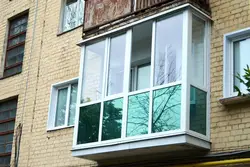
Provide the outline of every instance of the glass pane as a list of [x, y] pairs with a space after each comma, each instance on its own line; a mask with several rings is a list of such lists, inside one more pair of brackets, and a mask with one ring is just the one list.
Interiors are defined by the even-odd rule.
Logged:
[[102, 140], [107, 140], [119, 138], [121, 137], [122, 121], [123, 103], [123, 99], [121, 98], [119, 99], [113, 100], [105, 102], [104, 105], [103, 119], [102, 132]]
[[[138, 25], [133, 28], [132, 39], [132, 49], [131, 64], [130, 85], [130, 91], [134, 91], [146, 88], [149, 88], [150, 82], [150, 68], [151, 58], [152, 28], [152, 21], [151, 21]], [[148, 68], [143, 71], [140, 69], [144, 66], [148, 66]], [[143, 82], [141, 81], [144, 80]]]
[[0, 153], [5, 153], [5, 145], [0, 145]]
[[100, 108], [101, 104], [99, 103], [97, 104], [95, 104], [83, 107], [80, 108], [79, 125], [78, 129], [78, 133], [77, 144], [81, 144], [93, 142], [97, 142], [98, 140], [99, 128], [100, 112]]
[[130, 96], [129, 95], [128, 104], [128, 108], [127, 127], [127, 136], [134, 136], [148, 133], [148, 128], [149, 110], [149, 93], [147, 92], [145, 93], [138, 94]]
[[78, 84], [72, 84], [71, 87], [70, 99], [69, 114], [69, 118], [68, 123], [69, 125], [73, 125], [74, 123], [76, 109], [76, 105], [77, 95]]
[[21, 46], [17, 47], [16, 47], [12, 49], [7, 52], [6, 61], [6, 67], [10, 66], [12, 65], [23, 61], [24, 49], [24, 45]]
[[201, 86], [205, 85], [204, 84], [204, 46], [205, 28], [205, 21], [202, 20], [194, 16], [193, 15], [192, 26], [192, 47], [191, 66], [191, 74], [193, 82]]
[[78, 10], [78, 25], [81, 25], [83, 23], [84, 17], [83, 19], [84, 15], [84, 4], [83, 0], [77, 0], [79, 1]]
[[6, 138], [5, 139], [7, 143], [14, 141], [13, 140], [13, 133], [11, 134], [5, 135]]
[[67, 88], [59, 89], [58, 91], [57, 104], [56, 111], [55, 126], [58, 127], [56, 126], [61, 126], [65, 124], [65, 118], [66, 110], [67, 98], [68, 86]]
[[17, 66], [6, 70], [4, 72], [4, 77], [5, 77], [17, 74], [21, 72], [22, 70], [22, 64], [21, 64]]
[[150, 87], [150, 67], [151, 69], [150, 65], [144, 65], [146, 66], [138, 67], [138, 75], [137, 88], [138, 90], [148, 88]]
[[14, 130], [14, 128], [15, 122], [13, 121], [9, 122], [0, 124], [0, 132], [2, 132]]
[[7, 144], [5, 150], [6, 154], [7, 153], [12, 151], [12, 142], [11, 144]]
[[25, 41], [26, 35], [27, 34], [24, 34], [20, 35], [14, 38], [9, 40], [8, 45], [8, 47], [11, 47]]
[[81, 101], [83, 103], [92, 101], [99, 100], [102, 94], [103, 75], [104, 63], [105, 46], [105, 42], [101, 40], [101, 42], [96, 43], [86, 46], [85, 57], [84, 69], [83, 84], [82, 98]]
[[[250, 39], [250, 38], [247, 39], [239, 41], [233, 43], [234, 51], [234, 75], [237, 75], [239, 72], [240, 76], [241, 76], [245, 74], [244, 67], [245, 69], [247, 65], [250, 65], [249, 53]], [[234, 77], [234, 85], [238, 86], [240, 89], [240, 90], [244, 92], [247, 89], [245, 85], [241, 83], [240, 83], [238, 79]]]
[[155, 49], [156, 47], [155, 55], [155, 59], [154, 84], [155, 86], [169, 83], [174, 82], [181, 80], [181, 72], [182, 66], [181, 62], [182, 56], [182, 40], [183, 22], [182, 15], [178, 15], [166, 19], [162, 19], [157, 22], [156, 25], [156, 40]]
[[3, 102], [0, 103], [0, 112], [12, 110], [12, 109], [16, 110], [17, 106], [17, 99], [14, 99], [10, 100]]
[[67, 0], [66, 3], [66, 5], [64, 11], [63, 29], [63, 31], [66, 31], [71, 29], [77, 26], [77, 0]]
[[124, 65], [126, 41], [126, 35], [124, 34], [113, 38], [111, 38], [110, 51], [110, 56], [108, 74], [109, 72], [108, 81], [108, 95], [111, 95], [124, 92], [123, 91], [123, 83], [124, 69]]
[[206, 103], [207, 105], [206, 96], [207, 96], [206, 92], [203, 91], [191, 86], [190, 95], [190, 130], [206, 135]]
[[179, 85], [157, 90], [153, 92], [153, 115], [152, 130], [154, 133], [157, 132], [161, 132], [166, 131], [179, 129], [180, 128], [180, 124], [181, 104], [181, 87], [182, 86]]

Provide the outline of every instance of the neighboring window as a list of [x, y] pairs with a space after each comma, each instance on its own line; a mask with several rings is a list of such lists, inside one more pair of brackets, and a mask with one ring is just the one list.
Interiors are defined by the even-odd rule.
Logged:
[[[76, 142], [77, 145], [95, 142], [100, 143], [107, 140], [118, 139], [122, 140], [131, 137], [138, 137], [148, 135], [153, 136], [157, 133], [166, 133], [181, 130], [181, 119], [185, 120], [197, 121], [192, 123], [189, 130], [199, 133], [205, 136], [207, 128], [207, 96], [208, 87], [207, 80], [208, 72], [206, 63], [207, 57], [205, 46], [207, 22], [199, 17], [192, 15], [187, 19], [186, 15], [181, 13], [167, 17], [156, 18], [133, 26], [123, 31], [99, 39], [95, 41], [87, 42], [83, 49], [84, 59], [81, 71], [82, 76], [81, 95], [79, 101], [79, 118]], [[187, 105], [183, 101], [183, 96], [190, 99], [190, 92], [191, 92], [191, 100], [184, 101], [192, 106], [190, 111], [185, 111]], [[192, 112], [193, 117], [189, 118], [181, 118], [184, 112]], [[192, 26], [187, 28], [187, 21]], [[187, 84], [190, 91], [185, 90]], [[188, 36], [187, 31], [193, 34]], [[195, 77], [195, 79], [186, 79]], [[198, 127], [202, 124], [202, 128]]]
[[238, 95], [234, 87], [235, 86], [239, 87], [242, 92], [246, 92], [246, 86], [239, 82], [239, 81], [235, 76], [240, 73], [240, 76], [244, 75], [244, 68], [248, 65], [250, 65], [249, 51], [250, 41], [250, 28], [246, 29], [231, 33], [225, 35], [224, 37], [225, 41], [224, 46], [224, 97], [234, 96]]
[[10, 21], [9, 26], [8, 40], [7, 47], [6, 55], [5, 60], [4, 77], [10, 76], [21, 72], [22, 70], [22, 65], [24, 53], [25, 43], [27, 26], [28, 16], [27, 14], [22, 16], [21, 16]]
[[74, 28], [82, 24], [83, 24], [84, 10], [84, 0], [64, 0], [63, 10], [62, 25], [62, 30], [63, 32]]
[[17, 105], [17, 99], [12, 99], [2, 102], [0, 102], [0, 164], [7, 167], [8, 166], [10, 165], [11, 153], [12, 149], [13, 137], [15, 125], [15, 121]]
[[52, 86], [51, 98], [49, 115], [48, 128], [49, 130], [55, 128], [60, 128], [74, 125], [75, 113], [76, 107], [77, 89], [78, 85], [77, 83], [77, 79], [72, 79], [74, 80], [66, 81], [66, 82], [53, 85]]

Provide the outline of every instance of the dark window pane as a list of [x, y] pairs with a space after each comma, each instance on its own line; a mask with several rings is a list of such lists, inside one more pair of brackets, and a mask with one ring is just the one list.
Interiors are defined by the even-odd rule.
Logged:
[[68, 123], [69, 125], [73, 125], [74, 123], [76, 108], [77, 92], [78, 84], [76, 83], [77, 84], [72, 84], [71, 87], [70, 99], [69, 114]]
[[0, 154], [5, 153], [5, 145], [0, 145]]
[[149, 108], [149, 93], [147, 92], [145, 93], [138, 94], [131, 96], [129, 96], [128, 103], [128, 109], [127, 128], [127, 136], [134, 136], [148, 133], [148, 126]]
[[0, 132], [9, 131], [14, 130], [14, 128], [15, 122], [13, 121], [9, 122], [0, 124]]
[[100, 108], [101, 104], [99, 103], [97, 104], [95, 104], [83, 107], [80, 108], [79, 124], [78, 131], [78, 135], [77, 144], [81, 144], [93, 142], [97, 142], [98, 140], [99, 128], [100, 112]]
[[60, 89], [58, 90], [57, 103], [56, 111], [55, 126], [60, 126], [64, 125], [65, 121], [66, 108], [67, 100], [68, 87], [66, 88]]
[[20, 43], [24, 42], [26, 37], [26, 34], [21, 34], [23, 35], [20, 35], [14, 38], [9, 40], [8, 45], [8, 47], [11, 47]]
[[23, 17], [18, 18], [10, 22], [10, 32], [9, 36], [12, 36], [20, 33], [26, 30], [27, 28], [27, 18], [28, 18], [27, 16], [23, 16]]
[[5, 152], [7, 153], [12, 151], [12, 143], [8, 144], [7, 144], [5, 148]]
[[14, 99], [10, 100], [3, 102], [0, 103], [0, 112], [6, 111], [14, 109], [18, 108], [17, 107], [17, 99]]
[[104, 105], [103, 119], [102, 134], [102, 140], [107, 140], [119, 138], [121, 137], [122, 120], [123, 104], [123, 99], [121, 98], [119, 99], [113, 100], [105, 102]]
[[23, 61], [24, 49], [24, 45], [17, 47], [8, 51], [7, 53], [6, 60], [6, 67], [7, 67], [12, 65]]
[[203, 91], [191, 86], [190, 95], [190, 130], [206, 135], [206, 103], [207, 105], [206, 96], [207, 96], [206, 92]]
[[4, 72], [4, 77], [10, 76], [21, 72], [22, 70], [22, 64], [21, 64], [17, 66], [9, 69], [6, 69]]
[[157, 132], [161, 132], [166, 131], [179, 129], [180, 128], [180, 124], [181, 104], [181, 87], [182, 86], [179, 85], [157, 90], [153, 92], [153, 115], [152, 130], [154, 133]]

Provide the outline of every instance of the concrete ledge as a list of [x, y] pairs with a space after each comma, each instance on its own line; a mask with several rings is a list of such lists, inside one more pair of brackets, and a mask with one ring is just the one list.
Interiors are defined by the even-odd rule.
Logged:
[[74, 149], [72, 151], [72, 156], [77, 157], [98, 161], [99, 160], [103, 160], [121, 157], [125, 157], [132, 156], [154, 154], [171, 152], [171, 155], [172, 154], [177, 151], [194, 150], [209, 150], [210, 148], [210, 142], [203, 140], [187, 134], [179, 134], [181, 135], [170, 136], [158, 138], [142, 140], [141, 141], [137, 141], [126, 143], [122, 143], [114, 145], [94, 147], [92, 148], [88, 148], [80, 149], [82, 148]]

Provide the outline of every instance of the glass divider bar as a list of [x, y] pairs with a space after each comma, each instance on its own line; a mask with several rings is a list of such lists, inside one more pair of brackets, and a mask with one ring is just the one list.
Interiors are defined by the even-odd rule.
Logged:
[[102, 127], [103, 117], [104, 103], [103, 99], [105, 98], [106, 94], [107, 87], [108, 71], [109, 58], [110, 46], [110, 38], [106, 38], [105, 43], [105, 48], [104, 63], [103, 78], [102, 91], [101, 100], [102, 100], [101, 104], [100, 119], [99, 123], [99, 127], [98, 142], [100, 142], [102, 137]]
[[152, 89], [154, 85], [154, 70], [155, 62], [154, 64], [155, 58], [155, 42], [156, 26], [156, 21], [154, 21], [152, 25], [152, 36], [151, 53], [151, 68], [150, 72], [151, 70], [150, 77], [150, 87], [151, 89], [149, 95], [150, 96], [149, 99], [149, 112], [148, 129], [148, 134], [151, 134], [152, 132], [152, 128], [153, 112], [153, 91]]
[[77, 144], [78, 131], [79, 125], [80, 109], [81, 98], [82, 98], [81, 96], [82, 92], [83, 76], [84, 59], [85, 51], [85, 46], [82, 46], [81, 51], [80, 66], [78, 82], [78, 86], [77, 99], [76, 106], [75, 121], [74, 125], [75, 125], [74, 127], [73, 146], [76, 146]]
[[187, 10], [183, 12], [183, 39], [182, 62], [182, 80], [181, 99], [181, 128], [184, 132], [185, 131], [189, 130], [189, 111], [190, 105], [189, 107], [190, 96], [190, 92], [189, 75], [189, 58], [188, 58], [191, 54], [191, 47], [192, 27], [191, 23], [192, 19], [192, 14], [191, 16], [190, 10]]
[[132, 31], [131, 29], [127, 31], [126, 36], [126, 43], [125, 64], [123, 86], [124, 84], [123, 90], [124, 94], [123, 109], [122, 126], [122, 133], [121, 138], [125, 138], [126, 136], [127, 122], [128, 104], [128, 96], [129, 90], [130, 72], [130, 66], [131, 56], [132, 38]]

